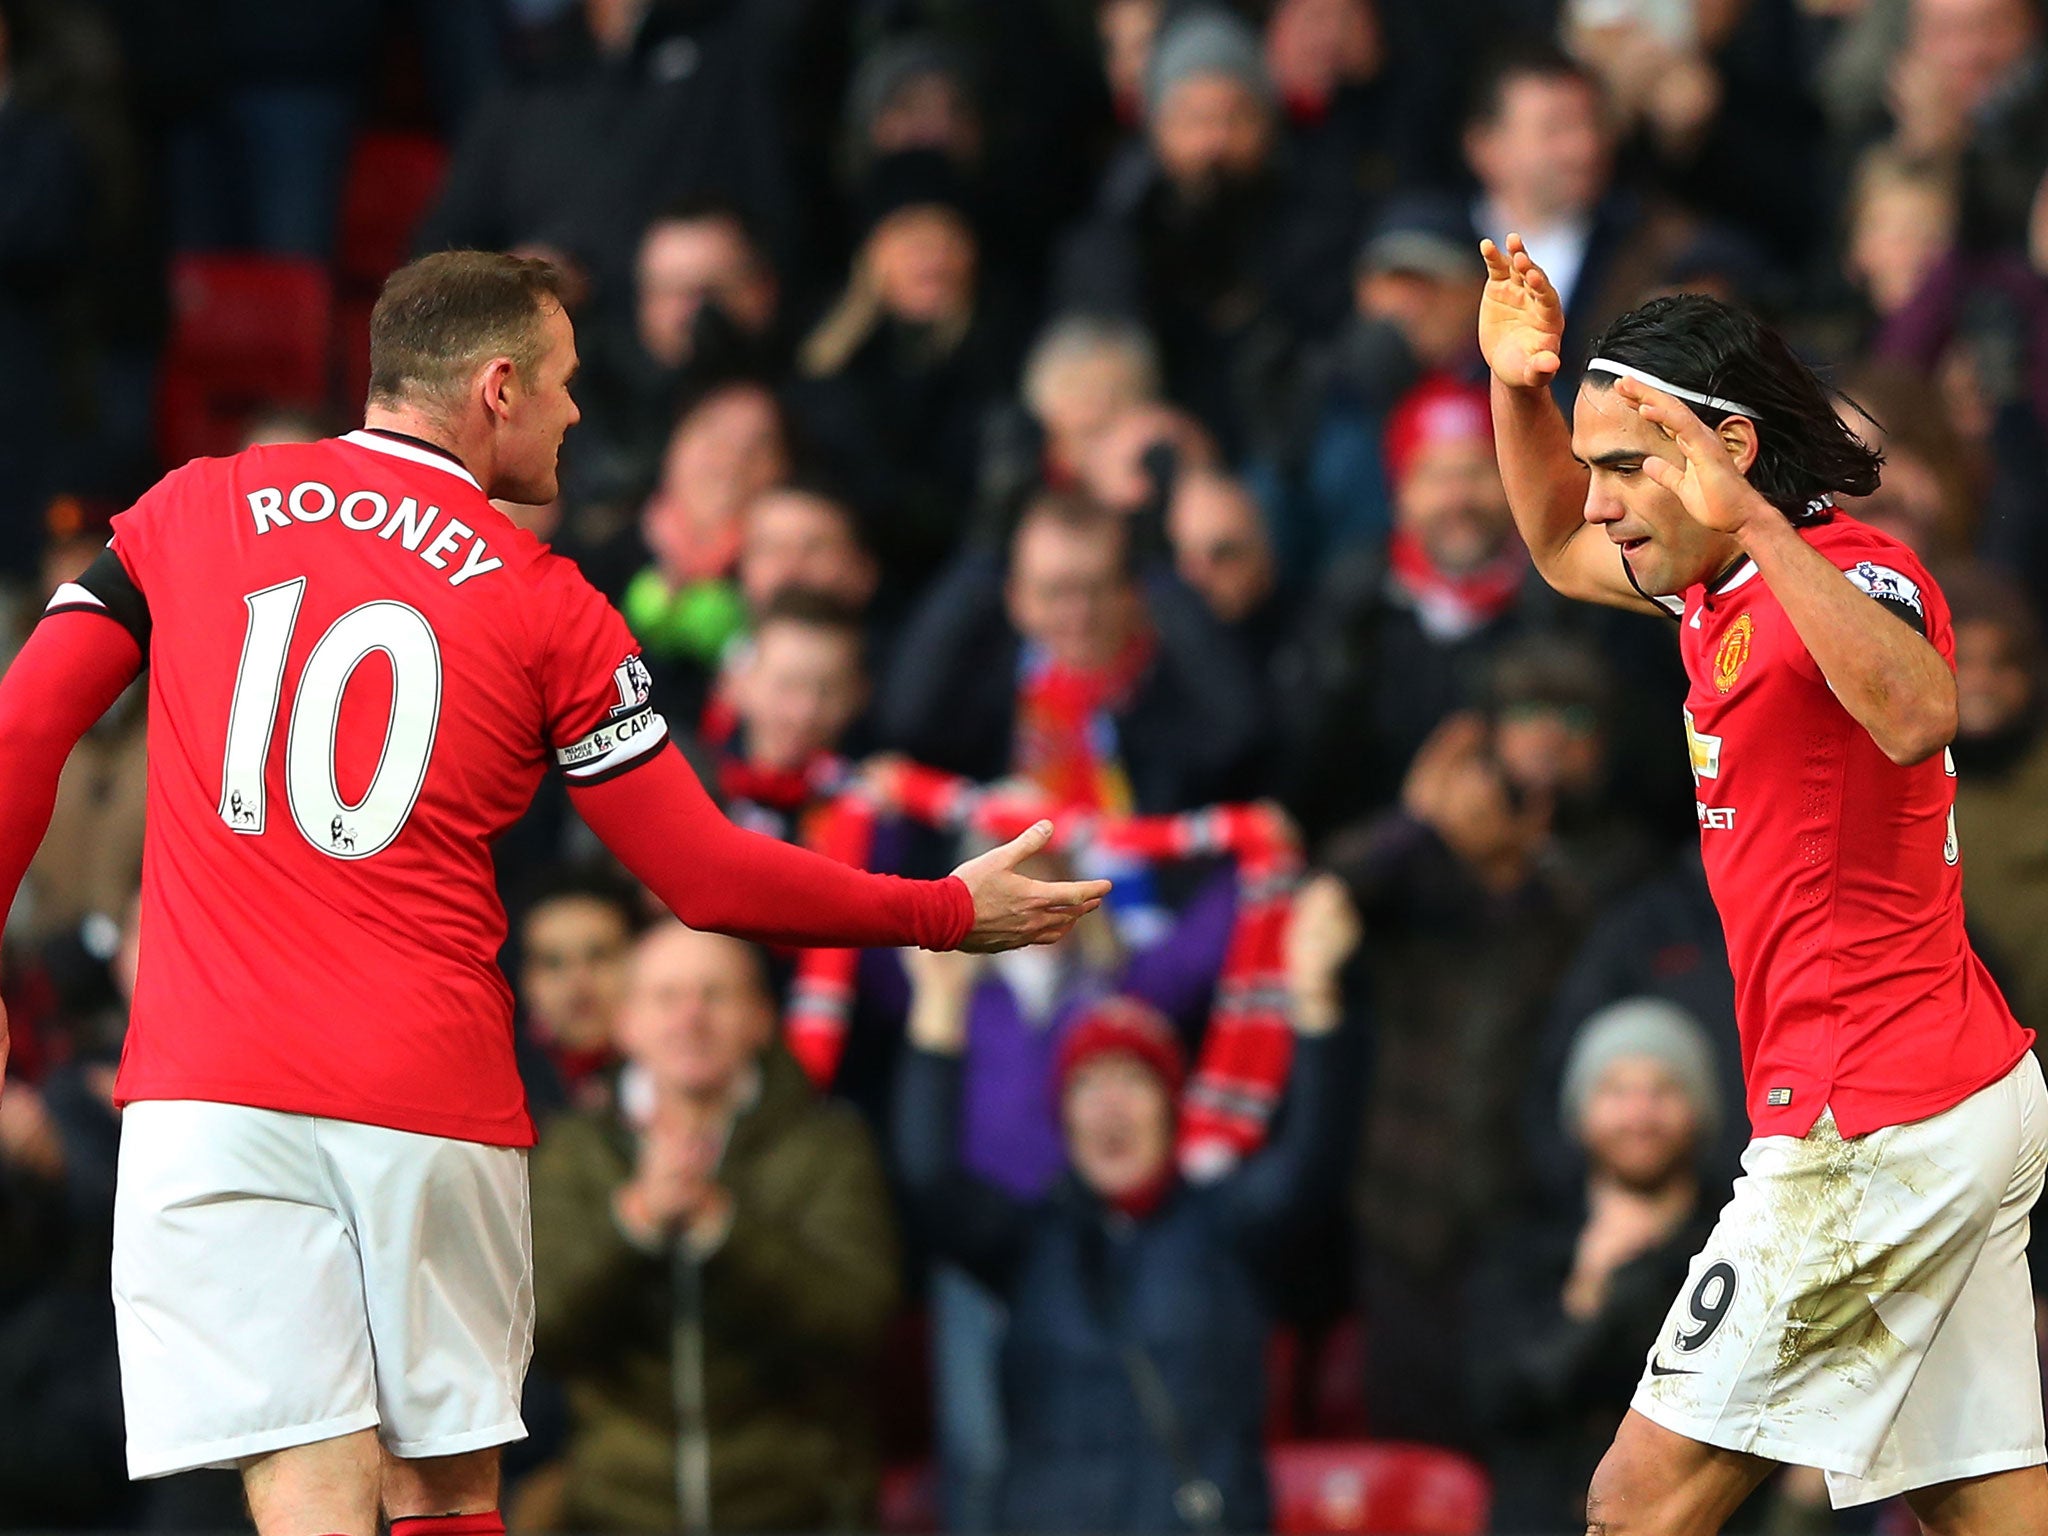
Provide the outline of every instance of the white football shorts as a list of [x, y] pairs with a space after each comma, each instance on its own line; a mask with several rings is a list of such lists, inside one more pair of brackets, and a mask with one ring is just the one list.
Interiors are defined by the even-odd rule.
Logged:
[[2009, 1074], [1940, 1115], [1845, 1141], [1826, 1114], [1806, 1137], [1770, 1136], [1751, 1142], [1733, 1192], [1651, 1352], [1632, 1407], [1655, 1423], [1700, 1442], [1826, 1471], [1832, 1504], [1841, 1509], [1943, 1482], [2044, 1463], [2042, 1388], [2027, 1260], [2029, 1217], [2048, 1166], [2048, 1092], [2031, 1052]]
[[140, 1479], [218, 1465], [375, 1426], [391, 1452], [407, 1458], [453, 1455], [523, 1438], [519, 1399], [531, 1348], [533, 1301], [525, 1151], [228, 1104], [183, 1100], [138, 1102], [124, 1110], [115, 1213], [113, 1280], [131, 1476]]

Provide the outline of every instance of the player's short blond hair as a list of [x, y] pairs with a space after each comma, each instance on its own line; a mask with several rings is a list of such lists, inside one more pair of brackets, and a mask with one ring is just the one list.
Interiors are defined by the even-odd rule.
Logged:
[[374, 403], [446, 403], [481, 366], [500, 356], [511, 360], [522, 378], [529, 378], [547, 348], [541, 321], [548, 309], [562, 304], [562, 275], [547, 261], [471, 249], [433, 253], [403, 266], [387, 280], [371, 315], [369, 347], [369, 400]]

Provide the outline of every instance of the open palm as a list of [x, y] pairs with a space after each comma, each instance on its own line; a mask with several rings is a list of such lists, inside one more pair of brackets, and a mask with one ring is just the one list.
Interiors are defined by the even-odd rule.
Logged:
[[1562, 304], [1545, 274], [1529, 256], [1519, 235], [1509, 234], [1505, 252], [1490, 240], [1482, 241], [1480, 250], [1489, 271], [1479, 311], [1479, 342], [1483, 356], [1495, 375], [1512, 388], [1546, 387], [1560, 368], [1564, 323]]
[[1653, 455], [1643, 460], [1643, 472], [1679, 498], [1689, 516], [1708, 529], [1731, 534], [1739, 532], [1766, 502], [1738, 469], [1727, 442], [1675, 397], [1632, 379], [1619, 379], [1616, 393], [1629, 402], [1679, 450], [1673, 455]]

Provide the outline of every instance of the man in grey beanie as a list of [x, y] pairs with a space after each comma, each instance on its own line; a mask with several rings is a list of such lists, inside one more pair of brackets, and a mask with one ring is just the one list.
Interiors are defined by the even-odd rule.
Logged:
[[1714, 1059], [1704, 1027], [1683, 1009], [1659, 998], [1637, 996], [1613, 1003], [1585, 1020], [1573, 1043], [1559, 1096], [1566, 1134], [1584, 1149], [1587, 1165], [1583, 1204], [1570, 1211], [1530, 1211], [1492, 1240], [1478, 1280], [1471, 1352], [1472, 1378], [1495, 1487], [1494, 1526], [1501, 1530], [1579, 1529], [1591, 1474], [1626, 1409], [1640, 1368], [1725, 1190], [1703, 1191], [1697, 1165], [1721, 1114]]
[[1664, 1078], [1663, 1091], [1677, 1094], [1690, 1108], [1693, 1123], [1689, 1147], [1710, 1142], [1718, 1132], [1722, 1108], [1713, 1054], [1703, 1026], [1678, 1005], [1655, 997], [1625, 998], [1594, 1013], [1581, 1026], [1569, 1053], [1561, 1086], [1561, 1114], [1567, 1137], [1588, 1144], [1587, 1115], [1597, 1094], [1613, 1091], [1612, 1068], [1652, 1064]]

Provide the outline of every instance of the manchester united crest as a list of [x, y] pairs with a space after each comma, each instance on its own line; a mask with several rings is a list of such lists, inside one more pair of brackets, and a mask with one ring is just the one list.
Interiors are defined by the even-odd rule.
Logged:
[[1754, 627], [1751, 616], [1746, 612], [1736, 618], [1725, 633], [1715, 654], [1713, 676], [1717, 691], [1725, 695], [1732, 689], [1750, 653]]

